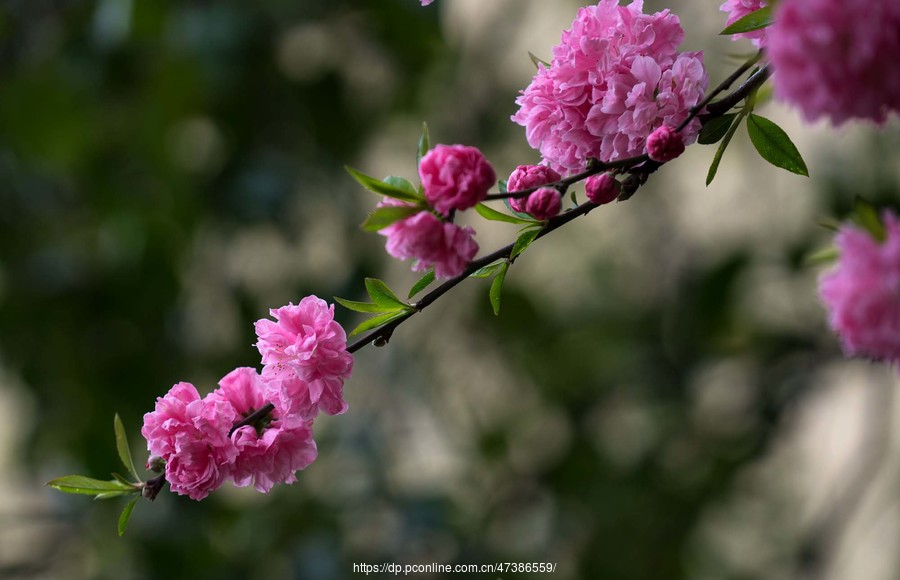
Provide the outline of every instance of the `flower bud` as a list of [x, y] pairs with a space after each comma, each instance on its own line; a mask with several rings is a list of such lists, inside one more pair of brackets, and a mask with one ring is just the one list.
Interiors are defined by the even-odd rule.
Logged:
[[547, 220], [557, 215], [561, 210], [561, 196], [556, 189], [548, 187], [543, 187], [534, 192], [528, 197], [525, 208], [526, 212], [538, 220]]
[[621, 190], [621, 185], [609, 172], [588, 177], [585, 183], [585, 193], [589, 200], [597, 205], [601, 205], [609, 203], [617, 199]]
[[673, 128], [667, 125], [662, 125], [650, 134], [647, 140], [647, 153], [650, 159], [659, 162], [667, 162], [677, 157], [684, 152], [685, 148], [683, 137]]
[[[509, 177], [507, 184], [507, 191], [513, 192], [524, 190], [558, 181], [561, 179], [560, 174], [550, 167], [542, 165], [519, 165], [512, 173]], [[521, 213], [525, 213], [526, 197], [510, 198], [509, 203], [512, 209]]]

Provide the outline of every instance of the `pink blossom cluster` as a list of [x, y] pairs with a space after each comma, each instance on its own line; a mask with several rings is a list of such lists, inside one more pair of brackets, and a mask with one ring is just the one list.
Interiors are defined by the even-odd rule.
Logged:
[[[726, 23], [727, 27], [749, 14], [757, 11], [769, 4], [767, 0], [727, 0], [720, 6], [720, 10], [729, 14]], [[732, 40], [737, 40], [743, 38], [751, 40], [752, 44], [758, 48], [765, 48], [767, 40], [767, 28], [766, 28], [743, 33], [739, 33], [731, 35]]]
[[[597, 5], [580, 8], [571, 28], [563, 32], [560, 44], [555, 47], [549, 68], [541, 65], [531, 83], [515, 101], [520, 107], [511, 120], [525, 127], [528, 143], [540, 151], [545, 163], [561, 174], [570, 174], [583, 170], [590, 158], [607, 161], [639, 155], [645, 151], [647, 137], [660, 125], [678, 126], [689, 114], [690, 109], [702, 101], [709, 81], [703, 62], [702, 52], [678, 52], [677, 48], [685, 37], [678, 18], [667, 10], [644, 15], [642, 0], [636, 0], [627, 6], [619, 6], [617, 0], [601, 0]], [[701, 126], [695, 118], [682, 131], [686, 144], [694, 142]]]
[[839, 335], [845, 354], [900, 363], [900, 218], [894, 213], [884, 212], [885, 239], [880, 242], [867, 232], [850, 226], [842, 227], [836, 238], [836, 244], [841, 254], [836, 267], [820, 279], [819, 294], [827, 309], [830, 327]]
[[[414, 259], [413, 271], [425, 271], [433, 268], [437, 278], [447, 279], [458, 276], [478, 252], [478, 244], [474, 241], [475, 229], [454, 225], [450, 219], [454, 212], [471, 208], [483, 200], [497, 178], [494, 169], [477, 148], [463, 145], [437, 145], [422, 157], [419, 167], [419, 173], [425, 197], [430, 207], [381, 229], [379, 233], [387, 238], [386, 249], [390, 255], [400, 260]], [[413, 205], [390, 198], [385, 198], [378, 207]]]
[[889, 112], [900, 111], [900, 39], [900, 3], [895, 0], [781, 0], [774, 13], [774, 23], [768, 30], [768, 56], [775, 73], [773, 79], [776, 96], [796, 105], [809, 122], [827, 116], [837, 126], [852, 118], [868, 119], [880, 124], [884, 122]]
[[[200, 500], [229, 480], [239, 487], [253, 485], [259, 492], [269, 492], [275, 484], [296, 482], [296, 472], [308, 466], [318, 455], [312, 432], [313, 421], [320, 410], [330, 414], [344, 413], [347, 407], [342, 394], [343, 382], [352, 372], [352, 357], [346, 350], [345, 332], [333, 319], [333, 307], [314, 296], [308, 296], [297, 305], [292, 304], [270, 311], [275, 321], [264, 319], [257, 322], [258, 348], [262, 354], [264, 367], [261, 376], [253, 367], [236, 368], [220, 380], [218, 388], [202, 398], [192, 384], [184, 382], [175, 384], [166, 395], [157, 399], [155, 410], [146, 414], [141, 432], [147, 441], [151, 457], [148, 465], [161, 459], [165, 465], [165, 478], [174, 492]], [[251, 424], [236, 426], [269, 403], [275, 408]]]

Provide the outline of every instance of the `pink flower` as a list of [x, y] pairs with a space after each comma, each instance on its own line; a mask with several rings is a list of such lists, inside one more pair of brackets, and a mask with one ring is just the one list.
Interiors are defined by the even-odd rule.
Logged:
[[[430, 212], [422, 211], [379, 231], [378, 233], [387, 237], [386, 250], [392, 256], [400, 260], [415, 259], [413, 271], [425, 271], [433, 267], [436, 277], [445, 279], [459, 276], [478, 251], [478, 245], [472, 238], [475, 232], [471, 227], [462, 228], [451, 223], [443, 222]], [[392, 201], [385, 200], [384, 205], [398, 205]]]
[[464, 210], [474, 206], [484, 199], [496, 179], [496, 175], [491, 165], [477, 148], [463, 145], [437, 145], [422, 157], [419, 167], [419, 173], [424, 190], [425, 197], [438, 212], [447, 215], [453, 210]]
[[221, 401], [201, 400], [195, 387], [189, 383], [182, 382], [174, 385], [166, 395], [157, 399], [155, 410], [144, 415], [144, 423], [141, 432], [147, 441], [151, 455], [161, 457], [165, 462], [166, 479], [174, 492], [199, 500], [218, 487], [228, 478], [238, 452], [227, 435], [237, 418], [237, 414], [230, 404]]
[[[308, 466], [317, 457], [317, 449], [312, 436], [311, 421], [302, 421], [291, 427], [284, 424], [277, 406], [269, 421], [260, 426], [246, 425], [235, 430], [230, 438], [238, 452], [231, 474], [235, 484], [240, 487], [252, 485], [260, 492], [267, 493], [276, 483], [291, 483], [296, 481], [295, 472]], [[253, 368], [236, 368], [220, 380], [218, 389], [207, 397], [211, 400], [221, 400], [230, 405], [240, 417], [245, 418], [267, 403], [266, 383]]]
[[435, 0], [421, 0], [421, 4], [422, 6], [426, 6], [432, 3]]
[[556, 189], [548, 187], [542, 187], [531, 194], [527, 199], [525, 209], [528, 214], [539, 220], [547, 220], [557, 215], [561, 210], [561, 195]]
[[[645, 149], [647, 136], [662, 124], [676, 126], [688, 116], [690, 109], [703, 99], [708, 82], [701, 52], [676, 52], [684, 36], [678, 18], [666, 10], [650, 15], [642, 14], [642, 2], [638, 0], [626, 7], [619, 7], [617, 0], [601, 0], [597, 5], [581, 8], [571, 28], [563, 32], [561, 43], [554, 48], [550, 68], [540, 66], [533, 80], [516, 101], [520, 108], [511, 120], [525, 127], [528, 143], [541, 152], [545, 162], [563, 175], [581, 171], [591, 157], [606, 161], [640, 155]], [[695, 119], [684, 130], [685, 143], [694, 142], [701, 123]]]
[[[729, 26], [743, 17], [768, 5], [767, 0], [727, 0], [719, 7], [720, 11], [729, 13], [725, 26]], [[731, 35], [732, 40], [737, 40], [741, 38], [746, 38], [751, 40], [752, 44], [758, 48], [762, 48], [766, 46], [766, 42], [767, 28], [744, 33], [739, 33]]]
[[826, 307], [830, 326], [839, 335], [845, 353], [850, 356], [862, 356], [877, 360], [900, 362], [900, 217], [890, 212], [884, 212], [883, 217], [886, 234], [884, 242], [877, 241], [867, 232], [848, 226], [842, 227], [835, 240], [840, 252], [840, 258], [835, 269], [823, 276], [819, 283], [819, 294]]
[[346, 350], [346, 335], [342, 327], [333, 319], [334, 307], [314, 296], [307, 296], [297, 305], [290, 304], [269, 312], [276, 320], [262, 319], [254, 323], [258, 340], [256, 345], [262, 356], [263, 376], [271, 382], [266, 392], [277, 392], [280, 396], [271, 401], [281, 412], [284, 420], [292, 424], [297, 421], [311, 419], [320, 409], [333, 415], [347, 410], [342, 394], [343, 381], [352, 374], [353, 358]]
[[685, 149], [685, 144], [682, 135], [673, 128], [667, 125], [663, 125], [656, 129], [647, 139], [647, 152], [650, 159], [659, 162], [667, 162], [677, 157], [683, 153]]
[[[543, 165], [519, 165], [512, 173], [509, 177], [507, 184], [507, 191], [512, 192], [524, 190], [558, 181], [561, 179], [560, 174], [550, 167]], [[521, 213], [525, 213], [526, 198], [510, 198], [509, 203], [513, 210]]]
[[893, 0], [864, 1], [860, 0], [784, 0], [778, 3], [768, 35], [768, 55], [775, 72], [773, 79], [776, 96], [797, 106], [809, 122], [827, 116], [837, 126], [852, 118], [869, 119], [881, 125], [889, 112], [900, 110], [900, 59], [896, 58], [900, 51], [900, 3]]
[[606, 172], [601, 174], [589, 176], [585, 182], [585, 191], [586, 195], [591, 202], [600, 205], [606, 204], [611, 202], [618, 198], [621, 188], [620, 184], [610, 173]]

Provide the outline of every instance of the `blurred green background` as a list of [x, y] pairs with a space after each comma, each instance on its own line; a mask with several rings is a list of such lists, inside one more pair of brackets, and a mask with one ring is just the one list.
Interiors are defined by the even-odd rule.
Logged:
[[[153, 504], [139, 503], [125, 539], [115, 537], [118, 503], [61, 495], [41, 485], [68, 472], [102, 477], [118, 467], [112, 431], [113, 413], [122, 415], [139, 462], [145, 459], [140, 418], [175, 381], [192, 381], [203, 394], [234, 366], [258, 366], [252, 323], [274, 308], [311, 294], [361, 299], [363, 277], [377, 276], [402, 292], [416, 277], [384, 255], [382, 238], [357, 229], [376, 201], [342, 172], [345, 163], [376, 175], [415, 175], [415, 146], [422, 121], [429, 122], [433, 141], [481, 147], [504, 179], [517, 164], [539, 161], [509, 117], [533, 70], [526, 51], [547, 58], [579, 2], [440, 0], [426, 9], [413, 0], [300, 1], [6, 0], [0, 3], [0, 519], [0, 578], [349, 578], [354, 563], [557, 562], [553, 579], [896, 578], [900, 524], [896, 495], [894, 375], [885, 367], [843, 360], [815, 296], [816, 269], [804, 265], [805, 256], [830, 241], [816, 219], [844, 216], [857, 194], [877, 203], [898, 205], [900, 150], [896, 119], [879, 133], [870, 126], [804, 127], [792, 111], [776, 104], [762, 111], [788, 129], [811, 167], [811, 180], [782, 173], [758, 160], [744, 135], [735, 140], [712, 187], [702, 186], [713, 151], [700, 145], [656, 174], [634, 199], [593, 213], [529, 249], [509, 273], [501, 317], [492, 317], [484, 281], [472, 281], [399, 329], [387, 348], [362, 350], [346, 390], [350, 413], [317, 421], [320, 458], [293, 484], [264, 495], [228, 487], [201, 503], [165, 492]], [[730, 54], [750, 49], [713, 36], [725, 23], [716, 3], [673, 3], [687, 31], [686, 50], [705, 49], [713, 85], [737, 62]], [[509, 242], [516, 230], [467, 218], [476, 226], [483, 252]], [[360, 322], [355, 314], [338, 311], [345, 327]], [[647, 11], [671, 6], [648, 1]]]

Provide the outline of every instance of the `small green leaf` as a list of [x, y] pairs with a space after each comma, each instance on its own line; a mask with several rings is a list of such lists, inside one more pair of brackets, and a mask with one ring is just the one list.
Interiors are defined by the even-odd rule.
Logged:
[[139, 482], [140, 478], [134, 465], [125, 431], [124, 426], [117, 412], [114, 418], [114, 429], [118, 454], [123, 464]]
[[130, 491], [107, 492], [103, 492], [95, 494], [94, 500], [101, 500], [118, 498], [136, 493], [136, 490], [128, 490]]
[[541, 59], [529, 51], [528, 55], [530, 59], [533, 63], [536, 68], [539, 68], [539, 65], [543, 64], [546, 68], [550, 69], [551, 64]]
[[139, 495], [126, 504], [118, 520], [118, 536], [122, 537], [126, 530], [127, 525], [136, 504], [140, 497]]
[[510, 259], [515, 259], [520, 254], [535, 240], [542, 230], [542, 228], [529, 228], [522, 232], [517, 238], [510, 255]]
[[468, 276], [471, 278], [487, 278], [493, 275], [507, 262], [506, 258], [501, 258], [477, 270]]
[[744, 16], [727, 27], [723, 31], [718, 34], [723, 35], [729, 35], [757, 30], [770, 26], [774, 21], [772, 15], [772, 6], [766, 6]]
[[62, 492], [68, 493], [92, 495], [109, 492], [135, 492], [139, 489], [133, 485], [125, 484], [115, 479], [107, 481], [95, 479], [77, 475], [71, 475], [52, 480], [45, 485], [47, 485]]
[[493, 221], [497, 221], [522, 225], [528, 225], [540, 223], [532, 219], [525, 219], [508, 215], [493, 209], [483, 204], [477, 204], [475, 210], [476, 208], [477, 213], [486, 219]]
[[410, 195], [417, 196], [417, 189], [410, 181], [402, 177], [390, 175], [383, 179], [382, 182], [386, 184], [409, 193]]
[[365, 174], [349, 166], [345, 166], [346, 171], [361, 185], [368, 190], [378, 194], [413, 203], [421, 202], [421, 198], [415, 190], [412, 194], [403, 187], [398, 187]]
[[837, 260], [839, 256], [839, 250], [833, 246], [829, 246], [829, 247], [819, 250], [807, 256], [804, 261], [807, 266], [815, 266], [825, 264], [830, 264]]
[[372, 232], [376, 232], [393, 224], [401, 220], [420, 212], [422, 208], [417, 206], [385, 206], [377, 208], [371, 212], [361, 226], [364, 231]]
[[884, 241], [886, 237], [886, 231], [884, 225], [879, 217], [877, 208], [867, 201], [859, 197], [854, 200], [854, 207], [850, 218], [852, 222], [872, 235], [873, 238], [880, 242]]
[[376, 316], [373, 317], [363, 322], [355, 328], [349, 333], [350, 338], [368, 330], [376, 328], [394, 320], [408, 315], [408, 313], [414, 310], [410, 308], [406, 310], [400, 310]]
[[334, 297], [335, 301], [351, 311], [366, 313], [378, 313], [393, 312], [403, 308], [399, 306], [395, 306], [389, 307], [371, 303], [347, 300], [338, 297]]
[[715, 154], [707, 175], [706, 182], [707, 187], [711, 183], [714, 178], [723, 155], [733, 136], [744, 117], [744, 114], [739, 114], [735, 119], [724, 136]]
[[418, 144], [416, 167], [420, 166], [422, 157], [430, 150], [430, 137], [427, 123], [423, 122], [422, 133], [419, 139]]
[[500, 312], [500, 308], [502, 288], [509, 265], [509, 261], [504, 261], [496, 276], [492, 282], [489, 293], [490, 300], [495, 316], [498, 316]]
[[747, 122], [747, 128], [752, 143], [759, 153], [765, 160], [774, 165], [800, 175], [808, 176], [808, 169], [801, 155], [786, 133], [778, 125], [763, 117], [750, 113]]
[[410, 299], [417, 294], [423, 290], [435, 281], [435, 274], [433, 268], [421, 278], [414, 284], [410, 290], [408, 295], [408, 299]]
[[498, 183], [498, 191], [501, 193], [507, 193], [508, 191], [508, 180], [499, 180]]
[[702, 128], [698, 136], [697, 143], [707, 145], [716, 143], [724, 137], [733, 121], [737, 113], [729, 113], [713, 119], [706, 123]]
[[365, 283], [366, 289], [373, 303], [386, 308], [396, 309], [398, 307], [406, 309], [410, 308], [409, 305], [398, 298], [383, 281], [373, 278], [366, 278]]

